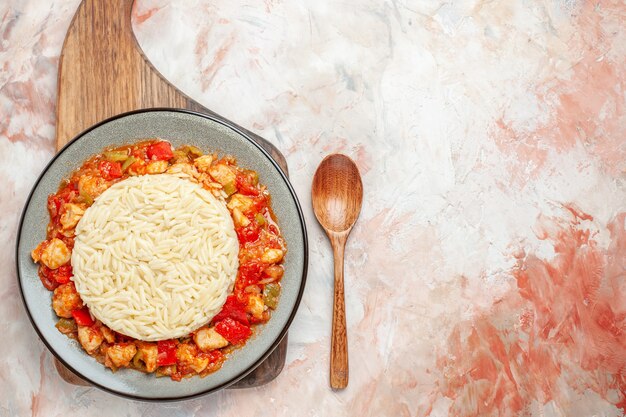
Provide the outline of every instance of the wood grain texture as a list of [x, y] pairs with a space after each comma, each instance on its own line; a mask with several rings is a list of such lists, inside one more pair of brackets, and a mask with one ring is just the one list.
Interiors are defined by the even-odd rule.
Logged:
[[78, 9], [69, 27], [60, 56], [58, 86], [56, 140], [57, 150], [83, 130], [109, 117], [125, 112], [144, 108], [165, 107], [183, 108], [211, 115], [234, 125], [248, 135], [272, 155], [284, 172], [288, 172], [286, 160], [280, 151], [268, 141], [244, 128], [229, 121], [191, 99], [168, 82], [149, 62], [138, 44], [132, 28], [131, 15], [133, 0], [102, 1], [98, 0], [83, 0]]
[[333, 314], [331, 340], [330, 373], [330, 384], [333, 389], [344, 389], [348, 384], [349, 377], [348, 344], [345, 310], [344, 279], [344, 256], [345, 246], [349, 232], [335, 232], [329, 231], [329, 235], [334, 255], [334, 283]]
[[[287, 162], [279, 150], [266, 140], [210, 111], [181, 92], [168, 82], [150, 63], [139, 46], [132, 29], [131, 18], [133, 0], [83, 0], [70, 24], [62, 50], [59, 67], [56, 135], [57, 151], [71, 139], [89, 127], [105, 119], [124, 112], [141, 109], [159, 107], [183, 108], [210, 115], [233, 125], [247, 134], [270, 154], [288, 175]], [[249, 375], [233, 387], [252, 387], [262, 385], [272, 380], [281, 372], [286, 358], [287, 340], [286, 335], [279, 345], [266, 360]], [[68, 382], [78, 385], [89, 385], [56, 360], [55, 365], [61, 377]]]
[[333, 154], [326, 157], [320, 164], [313, 178], [312, 191], [312, 202], [315, 215], [329, 237], [334, 256], [334, 293], [330, 364], [330, 384], [333, 389], [342, 389], [347, 386], [349, 378], [348, 343], [345, 310], [344, 281], [344, 256], [346, 241], [359, 215], [362, 203], [363, 193], [362, 181], [356, 164], [347, 156], [340, 154]]

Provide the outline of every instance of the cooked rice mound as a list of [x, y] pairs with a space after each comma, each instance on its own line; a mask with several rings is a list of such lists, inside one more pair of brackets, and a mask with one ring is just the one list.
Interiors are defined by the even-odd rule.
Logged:
[[115, 184], [102, 193], [86, 211], [76, 227], [76, 238], [71, 260], [76, 288], [92, 315], [117, 332], [140, 340], [151, 341], [182, 337], [206, 323], [219, 312], [232, 288], [238, 271], [238, 242], [232, 219], [224, 201], [219, 200], [197, 183], [168, 174], [131, 177]]

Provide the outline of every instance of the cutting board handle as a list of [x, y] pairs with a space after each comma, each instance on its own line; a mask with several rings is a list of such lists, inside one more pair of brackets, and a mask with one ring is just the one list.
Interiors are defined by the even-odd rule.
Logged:
[[[58, 149], [79, 133], [105, 119], [121, 113], [141, 109], [159, 107], [183, 108], [211, 115], [222, 120], [227, 120], [196, 102], [167, 81], [147, 59], [139, 45], [132, 29], [131, 16], [134, 0], [83, 0], [80, 5], [69, 27], [60, 57], [59, 70], [56, 132]], [[247, 134], [269, 152], [287, 174], [286, 160], [280, 151], [268, 141], [244, 128], [228, 121]]]
[[92, 9], [96, 15], [94, 17], [108, 22], [113, 25], [123, 25], [124, 29], [129, 29], [129, 31], [119, 32], [126, 35], [130, 32], [132, 35], [132, 11], [134, 0], [117, 0], [113, 1], [105, 0], [84, 0], [81, 2]]

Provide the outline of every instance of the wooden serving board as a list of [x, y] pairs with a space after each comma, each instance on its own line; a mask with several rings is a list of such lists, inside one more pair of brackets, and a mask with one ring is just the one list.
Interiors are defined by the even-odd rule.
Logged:
[[[149, 62], [139, 46], [132, 30], [131, 15], [133, 0], [83, 0], [70, 25], [62, 50], [59, 66], [57, 115], [56, 126], [57, 150], [61, 149], [68, 141], [87, 128], [105, 119], [123, 112], [147, 108], [162, 107], [183, 108], [207, 114], [226, 120], [193, 100], [171, 85]], [[287, 340], [286, 335], [274, 352], [249, 375], [232, 386], [236, 388], [255, 387], [273, 380], [281, 371], [285, 363]], [[287, 175], [288, 171], [286, 160], [277, 148], [261, 137], [238, 126], [270, 153]], [[69, 383], [88, 386], [88, 383], [73, 373], [60, 362], [55, 360], [56, 367], [61, 377]]]

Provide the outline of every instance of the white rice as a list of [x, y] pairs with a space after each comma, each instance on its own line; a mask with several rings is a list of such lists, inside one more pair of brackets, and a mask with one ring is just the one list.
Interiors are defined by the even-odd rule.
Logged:
[[92, 206], [88, 208], [76, 227], [76, 238], [71, 260], [76, 288], [93, 316], [115, 331], [140, 340], [153, 341], [181, 337], [208, 322], [219, 312], [232, 288], [238, 271], [238, 242], [233, 223], [224, 201], [219, 200], [198, 184], [169, 174], [131, 177], [113, 185], [98, 197]]

